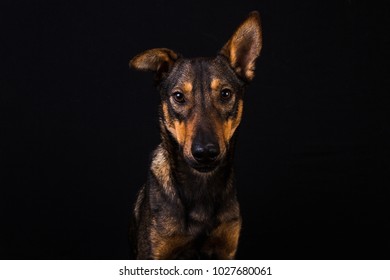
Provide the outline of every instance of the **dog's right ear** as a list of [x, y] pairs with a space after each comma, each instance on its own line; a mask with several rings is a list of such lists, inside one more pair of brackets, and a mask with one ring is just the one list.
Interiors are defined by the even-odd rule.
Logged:
[[230, 39], [225, 45], [219, 53], [225, 56], [229, 61], [231, 66], [237, 74], [245, 80], [250, 81], [254, 78], [255, 62], [260, 54], [262, 46], [262, 31], [259, 12], [253, 10], [249, 15], [245, 21], [241, 24]]
[[157, 48], [155, 49], [151, 49], [143, 52], [137, 55], [129, 61], [129, 66], [137, 70], [147, 71], [151, 71], [156, 73], [156, 78], [159, 79], [166, 73], [170, 70], [177, 59], [178, 55], [173, 51], [169, 49], [163, 48]]

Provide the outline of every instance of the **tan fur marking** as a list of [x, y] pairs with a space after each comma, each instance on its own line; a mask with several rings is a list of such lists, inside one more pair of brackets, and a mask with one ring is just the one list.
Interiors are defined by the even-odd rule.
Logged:
[[237, 59], [237, 55], [236, 57], [237, 52], [237, 48], [235, 44], [234, 45], [233, 40], [231, 40], [230, 42], [229, 40], [230, 52], [230, 57], [229, 55], [231, 65], [234, 67], [236, 67]]
[[216, 228], [216, 229], [212, 231], [210, 237], [208, 241], [205, 245], [203, 249], [206, 251], [215, 252], [215, 253], [219, 259], [233, 259], [235, 256], [238, 244], [241, 226], [241, 220], [234, 220], [234, 221], [223, 223]]
[[244, 101], [240, 100], [238, 106], [238, 110], [236, 118], [232, 119], [232, 118], [227, 120], [224, 124], [224, 138], [227, 143], [233, 135], [236, 129], [241, 121], [242, 114], [243, 108], [243, 102]]
[[212, 91], [215, 91], [219, 90], [221, 83], [221, 81], [219, 79], [213, 78], [210, 85]]
[[187, 135], [186, 131], [186, 127], [184, 122], [182, 121], [175, 120], [174, 122], [173, 120], [175, 131], [175, 136], [177, 140], [180, 145], [184, 145], [182, 144], [185, 143], [186, 135]]
[[250, 69], [246, 71], [245, 74], [248, 79], [252, 80], [254, 78], [255, 74], [253, 70]]
[[181, 251], [179, 250], [186, 245], [191, 239], [190, 237], [183, 235], [177, 235], [166, 237], [164, 237], [160, 234], [154, 230], [151, 235], [152, 247], [152, 251], [153, 259], [174, 259], [177, 253]]
[[216, 134], [220, 151], [220, 155], [225, 155], [226, 151], [226, 144], [229, 142], [225, 140], [225, 123], [219, 120], [214, 117], [214, 121], [213, 123], [215, 128], [214, 130]]
[[193, 88], [193, 86], [191, 82], [184, 82], [183, 86], [183, 90], [187, 93], [191, 93]]
[[191, 119], [187, 121], [185, 126], [184, 128], [186, 131], [186, 133], [183, 146], [184, 154], [188, 157], [192, 157], [191, 147], [192, 145], [193, 139], [195, 135], [196, 129], [196, 127], [199, 122], [199, 115], [195, 114]]
[[162, 148], [161, 144], [160, 144], [154, 153], [154, 156], [151, 165], [151, 169], [153, 173], [160, 182], [161, 184], [168, 194], [170, 194], [174, 195], [174, 191], [172, 188], [171, 173], [171, 169], [169, 161], [169, 156], [164, 148]]
[[172, 121], [169, 114], [167, 104], [163, 102], [162, 106], [164, 118], [165, 123], [166, 127], [176, 139], [178, 139], [179, 144], [179, 137], [177, 133], [177, 131], [178, 127], [180, 131], [180, 123], [177, 121]]

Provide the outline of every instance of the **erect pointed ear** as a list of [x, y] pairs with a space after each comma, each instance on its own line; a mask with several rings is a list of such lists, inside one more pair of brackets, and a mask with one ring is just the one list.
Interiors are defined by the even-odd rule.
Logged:
[[169, 49], [163, 48], [157, 48], [155, 49], [151, 49], [143, 52], [137, 55], [129, 61], [129, 66], [135, 69], [145, 71], [151, 71], [156, 72], [157, 79], [161, 78], [163, 74], [169, 71], [179, 56], [173, 51]]
[[249, 14], [247, 19], [241, 24], [230, 39], [225, 45], [219, 53], [228, 58], [228, 59], [231, 66], [239, 76], [248, 81], [252, 80], [254, 76], [255, 62], [260, 53], [262, 46], [262, 35], [260, 17], [258, 11], [254, 11]]

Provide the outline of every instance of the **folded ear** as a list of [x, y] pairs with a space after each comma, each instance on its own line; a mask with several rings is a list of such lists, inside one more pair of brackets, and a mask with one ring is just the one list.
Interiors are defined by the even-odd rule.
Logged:
[[155, 49], [151, 49], [143, 52], [137, 55], [132, 59], [130, 61], [129, 66], [135, 69], [145, 71], [151, 71], [156, 72], [157, 78], [161, 78], [162, 75], [170, 70], [172, 66], [175, 62], [179, 56], [175, 52], [169, 49], [163, 48], [157, 48]]
[[238, 75], [248, 81], [252, 80], [254, 76], [255, 62], [260, 53], [262, 46], [262, 35], [260, 17], [258, 12], [256, 11], [250, 13], [248, 17], [238, 28], [230, 39], [225, 45], [219, 53], [228, 58], [230, 64]]

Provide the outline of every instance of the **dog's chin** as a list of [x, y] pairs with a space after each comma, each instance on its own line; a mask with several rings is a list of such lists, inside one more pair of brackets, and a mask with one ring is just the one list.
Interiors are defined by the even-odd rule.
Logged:
[[201, 173], [205, 175], [209, 174], [216, 170], [218, 166], [218, 162], [214, 162], [206, 164], [202, 164], [192, 160], [187, 160], [188, 163], [191, 168], [192, 169], [197, 172]]

